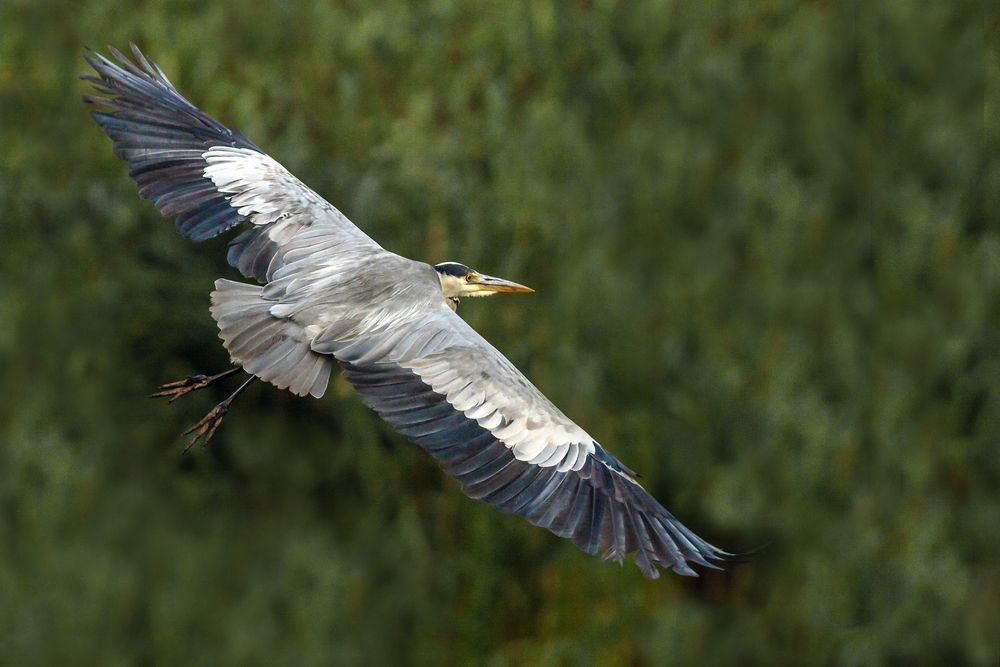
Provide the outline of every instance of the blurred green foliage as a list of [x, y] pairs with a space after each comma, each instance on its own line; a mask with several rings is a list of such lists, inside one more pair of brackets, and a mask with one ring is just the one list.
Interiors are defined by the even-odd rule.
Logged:
[[[1000, 266], [997, 20], [975, 2], [497, 2], [368, 3], [34, 2], [7, 0], [0, 6], [0, 279], [0, 661], [14, 665], [600, 664], [745, 665], [997, 665], [1000, 648]], [[125, 45], [136, 40], [195, 104], [251, 137], [387, 247], [417, 259], [460, 261], [537, 287], [533, 296], [463, 303], [462, 313], [603, 444], [640, 472], [652, 492], [698, 533], [729, 550], [771, 545], [749, 562], [691, 580], [669, 575], [654, 583], [464, 496], [424, 453], [383, 426], [340, 379], [321, 401], [302, 400], [261, 385], [241, 399], [210, 448], [183, 456], [177, 434], [223, 396], [223, 388], [168, 405], [143, 398], [159, 383], [227, 365], [206, 305], [213, 278], [229, 275], [223, 239], [193, 247], [143, 201], [80, 102], [83, 46]]]

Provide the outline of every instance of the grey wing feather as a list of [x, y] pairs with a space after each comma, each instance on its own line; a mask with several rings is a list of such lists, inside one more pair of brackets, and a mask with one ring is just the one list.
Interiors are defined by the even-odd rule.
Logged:
[[376, 335], [347, 339], [322, 334], [313, 341], [313, 350], [334, 355], [365, 402], [402, 433], [431, 453], [448, 473], [457, 478], [468, 495], [515, 514], [572, 541], [584, 551], [619, 560], [629, 553], [646, 576], [657, 577], [659, 565], [686, 575], [696, 575], [689, 562], [708, 567], [729, 555], [695, 535], [647, 493], [629, 470], [561, 412], [502, 355], [443, 304], [423, 316]]
[[83, 96], [98, 124], [113, 141], [114, 152], [127, 163], [143, 197], [153, 202], [164, 216], [176, 217], [178, 231], [195, 242], [209, 239], [247, 221], [252, 225], [232, 242], [227, 260], [244, 274], [264, 283], [280, 265], [280, 260], [272, 265], [280, 247], [300, 230], [315, 227], [342, 243], [378, 246], [331, 204], [312, 191], [243, 135], [228, 128], [195, 107], [176, 90], [161, 70], [132, 45], [133, 60], [111, 48], [114, 61], [94, 52], [84, 56], [98, 74], [82, 76], [93, 84], [93, 94]]

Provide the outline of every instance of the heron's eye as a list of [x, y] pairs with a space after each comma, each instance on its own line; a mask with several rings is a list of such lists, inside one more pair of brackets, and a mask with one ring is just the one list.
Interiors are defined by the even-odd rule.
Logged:
[[477, 276], [471, 273], [466, 275], [466, 281], [470, 283], [475, 282], [478, 280]]

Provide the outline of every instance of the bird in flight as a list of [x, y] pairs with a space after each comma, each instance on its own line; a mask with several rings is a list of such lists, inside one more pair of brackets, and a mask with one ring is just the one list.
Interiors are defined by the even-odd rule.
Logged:
[[693, 534], [638, 483], [636, 475], [551, 403], [512, 363], [456, 314], [460, 298], [533, 291], [520, 284], [483, 274], [455, 261], [431, 265], [386, 251], [331, 205], [244, 136], [200, 111], [179, 93], [163, 73], [132, 44], [132, 59], [112, 48], [110, 59], [92, 51], [83, 56], [96, 73], [82, 75], [94, 88], [84, 99], [144, 197], [165, 216], [176, 218], [176, 230], [196, 243], [240, 227], [228, 250], [228, 263], [257, 284], [218, 279], [211, 295], [211, 313], [235, 367], [213, 376], [197, 375], [163, 386], [158, 395], [172, 399], [245, 370], [250, 377], [192, 428], [190, 445], [209, 440], [235, 398], [257, 377], [299, 396], [324, 394], [332, 371], [338, 366], [365, 403], [403, 435], [426, 450], [459, 483], [465, 493], [571, 540], [582, 550], [621, 562], [629, 554], [646, 577], [657, 578], [661, 567], [695, 577], [692, 564], [713, 568], [731, 555]]

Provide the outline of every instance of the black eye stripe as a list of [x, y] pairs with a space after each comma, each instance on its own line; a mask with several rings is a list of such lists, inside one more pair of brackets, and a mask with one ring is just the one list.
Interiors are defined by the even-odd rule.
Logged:
[[473, 273], [471, 269], [465, 265], [454, 262], [445, 262], [436, 265], [434, 268], [440, 273], [453, 276], [459, 278], [465, 278], [466, 274]]

